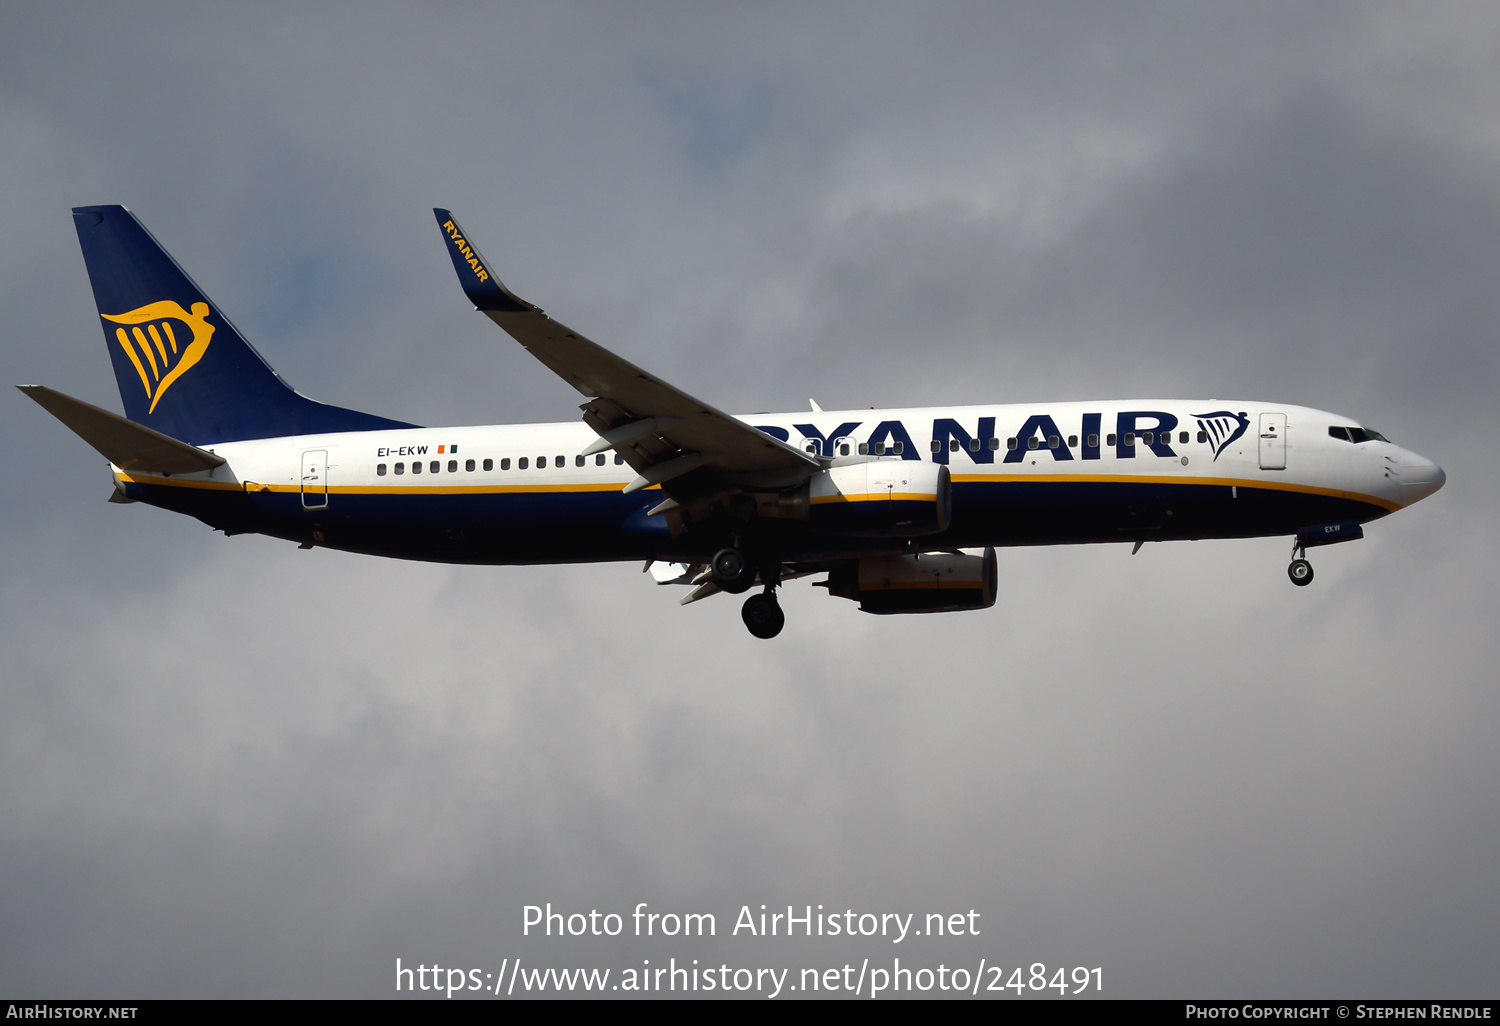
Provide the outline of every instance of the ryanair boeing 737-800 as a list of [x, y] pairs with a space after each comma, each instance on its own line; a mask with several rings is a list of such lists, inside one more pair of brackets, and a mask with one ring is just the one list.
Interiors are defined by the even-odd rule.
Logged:
[[729, 416], [565, 327], [506, 289], [448, 210], [434, 211], [467, 299], [584, 397], [581, 423], [425, 428], [312, 401], [285, 384], [126, 208], [111, 205], [75, 208], [74, 219], [125, 410], [123, 417], [38, 385], [19, 387], [108, 459], [118, 502], [141, 501], [193, 516], [230, 535], [256, 531], [301, 544], [411, 559], [486, 565], [643, 559], [657, 582], [690, 585], [684, 604], [719, 592], [746, 593], [742, 619], [755, 637], [773, 638], [785, 623], [775, 590], [789, 579], [826, 572], [819, 585], [868, 612], [888, 614], [982, 609], [995, 603], [997, 546], [1292, 536], [1292, 583], [1312, 581], [1305, 548], [1362, 538], [1363, 525], [1436, 492], [1446, 480], [1440, 467], [1347, 417], [1283, 404], [1219, 400], [1151, 400], [845, 411]]

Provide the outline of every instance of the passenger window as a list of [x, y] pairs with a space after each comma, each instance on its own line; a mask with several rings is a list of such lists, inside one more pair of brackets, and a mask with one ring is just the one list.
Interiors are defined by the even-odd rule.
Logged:
[[1007, 440], [1007, 446], [1008, 450], [1016, 450], [1018, 447], [1018, 440], [1016, 437], [1012, 437]]
[[1028, 450], [1036, 450], [1039, 446], [1039, 439], [1034, 435], [1027, 439], [1027, 446]]
[[850, 447], [848, 443], [840, 445], [840, 454], [847, 457], [850, 453]]
[[869, 447], [867, 443], [859, 443], [858, 450], [860, 455], [869, 455]]
[[[483, 462], [483, 470], [487, 472], [492, 471], [494, 465], [492, 459], [485, 459]], [[509, 459], [502, 460], [502, 469], [509, 470]]]
[[465, 465], [466, 472], [473, 472], [476, 468], [476, 462], [472, 459], [467, 459]]
[[1190, 437], [1189, 432], [1185, 431], [1181, 431], [1179, 434], [1179, 444], [1188, 444]]
[[1069, 435], [1068, 438], [1068, 447], [1072, 448], [1077, 446], [1077, 435]]
[[[1087, 443], [1090, 448], [1098, 448], [1099, 444], [1099, 435], [1096, 433], [1090, 433], [1087, 437]], [[1113, 444], [1112, 439], [1110, 444]]]
[[904, 450], [904, 442], [900, 441], [893, 442], [892, 448], [894, 453], [898, 455], [902, 454]]
[[529, 461], [525, 456], [517, 459], [517, 466], [518, 470], [524, 470], [528, 469]]
[[1136, 442], [1136, 436], [1134, 432], [1127, 432], [1124, 436], [1124, 445], [1127, 447], [1133, 447]]
[[[458, 463], [455, 459], [448, 462], [448, 473], [456, 473], [458, 469]], [[473, 469], [472, 460], [469, 463], [469, 469]]]
[[817, 444], [816, 440], [806, 440], [803, 447], [804, 451], [810, 454], [817, 455]]
[[1198, 443], [1202, 444], [1208, 441], [1207, 431], [1199, 430], [1196, 437]]
[[565, 456], [559, 455], [554, 458], [554, 467], [563, 468], [567, 465]]
[[423, 469], [422, 463], [418, 461], [414, 461], [411, 468], [413, 474], [418, 474], [422, 473]]
[[547, 466], [547, 457], [543, 456], [536, 457], [536, 465], [538, 469], [545, 469]]
[[1113, 433], [1107, 434], [1106, 444], [1111, 447], [1117, 446], [1117, 435]]
[[873, 443], [873, 452], [877, 455], [883, 455], [885, 451], [885, 443]]
[[933, 453], [937, 453], [941, 452], [941, 441], [938, 439], [933, 439], [930, 444], [931, 452]]
[[950, 452], [955, 452], [959, 450], [959, 441], [955, 438], [950, 440], [949, 445]]
[[1146, 445], [1153, 445], [1155, 441], [1155, 437], [1154, 432], [1147, 431], [1140, 434], [1141, 441]]
[[595, 458], [595, 466], [604, 466], [606, 463], [606, 456], [602, 453], [598, 453]]
[[398, 476], [403, 475], [405, 471], [404, 463], [398, 461], [394, 466], [394, 474]]
[[383, 463], [377, 465], [376, 470], [377, 476], [386, 476], [387, 472], [387, 465]]
[[623, 465], [625, 461], [622, 454], [616, 453], [614, 457], [614, 465]]
[[584, 467], [586, 463], [586, 459], [583, 455], [579, 455], [575, 457], [575, 465], [578, 467]]
[[999, 437], [991, 437], [988, 442], [988, 446], [990, 450], [995, 451], [999, 449], [1001, 443]]
[[980, 448], [980, 439], [976, 438], [972, 438], [969, 443], [969, 447], [970, 451], [978, 451]]
[[433, 460], [429, 465], [429, 471], [433, 473], [439, 473], [441, 466], [440, 461]]
[[1051, 449], [1057, 449], [1060, 444], [1060, 438], [1056, 435], [1048, 436], [1048, 447]]

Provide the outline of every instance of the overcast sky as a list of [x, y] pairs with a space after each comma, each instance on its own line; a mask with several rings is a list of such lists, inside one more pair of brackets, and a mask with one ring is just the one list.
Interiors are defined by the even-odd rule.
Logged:
[[[0, 404], [0, 653], [0, 993], [43, 996], [391, 996], [402, 964], [638, 967], [673, 957], [741, 968], [903, 964], [1101, 966], [1106, 997], [1494, 997], [1500, 972], [1500, 724], [1494, 414], [1500, 374], [1500, 14], [1491, 4], [739, 4], [531, 4], [115, 5], [0, 3], [0, 354], [7, 383], [35, 382], [120, 409], [68, 208], [127, 204], [285, 377], [309, 396], [427, 425], [572, 420], [579, 397], [463, 301], [430, 209], [450, 206], [514, 290], [581, 332], [719, 407], [744, 411], [1141, 397], [1260, 398], [1337, 411], [1444, 465], [1448, 487], [1347, 545], [1317, 551], [1312, 588], [1287, 583], [1288, 539], [1001, 551], [1001, 596], [988, 612], [875, 618], [800, 581], [784, 589], [785, 633], [756, 642], [723, 597], [684, 609], [634, 565], [466, 568], [387, 561], [211, 532], [199, 522], [141, 505], [110, 505], [103, 461], [19, 392]], [[882, 913], [979, 912], [980, 937], [794, 941], [728, 936], [737, 911], [762, 904]], [[547, 902], [563, 910], [714, 912], [713, 941], [523, 938], [522, 906]]]

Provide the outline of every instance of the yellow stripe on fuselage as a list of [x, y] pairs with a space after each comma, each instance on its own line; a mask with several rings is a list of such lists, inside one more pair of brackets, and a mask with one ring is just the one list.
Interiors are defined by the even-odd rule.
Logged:
[[[1403, 508], [1399, 502], [1362, 493], [1289, 482], [1229, 478], [1137, 475], [1038, 474], [954, 474], [953, 483], [1089, 483], [1147, 484], [1237, 487], [1311, 494], [1363, 502], [1393, 512]], [[327, 493], [354, 495], [441, 495], [544, 493], [589, 493], [621, 491], [626, 482], [498, 485], [494, 484], [421, 486], [401, 485], [336, 485], [327, 487]], [[301, 484], [219, 481], [115, 472], [122, 481], [146, 485], [201, 489], [301, 494]], [[809, 500], [814, 504], [891, 501], [936, 501], [932, 494], [875, 492], [853, 495], [816, 496]], [[660, 484], [642, 490], [660, 491]]]
[[[594, 492], [621, 492], [627, 482], [584, 484], [493, 485], [393, 486], [367, 485], [329, 486], [328, 492], [338, 494], [370, 494], [391, 495], [414, 494], [429, 495], [452, 494], [529, 493]], [[294, 485], [275, 486], [278, 491], [301, 492], [300, 486]], [[659, 484], [642, 490], [660, 490]]]
[[[420, 495], [520, 493], [599, 492], [622, 491], [626, 482], [589, 484], [485, 485], [403, 486], [363, 485], [337, 485], [326, 487], [329, 494], [369, 495]], [[220, 481], [171, 477], [116, 471], [117, 476], [123, 481], [137, 484], [199, 489], [300, 494], [305, 490], [300, 484]], [[661, 490], [657, 484], [641, 490], [646, 491]], [[315, 487], [308, 490], [321, 495], [324, 490]]]
[[1379, 506], [1391, 512], [1401, 509], [1402, 504], [1381, 497], [1355, 492], [1290, 482], [1231, 478], [1143, 475], [1033, 474], [982, 474], [964, 475], [954, 474], [951, 479], [956, 483], [982, 482], [993, 483], [1105, 483], [1233, 486], [1254, 489], [1297, 492], [1359, 501]]
[[844, 502], [907, 501], [916, 501], [931, 502], [936, 501], [936, 495], [929, 493], [908, 493], [872, 492], [868, 493], [815, 496], [810, 499], [811, 504], [820, 504]]

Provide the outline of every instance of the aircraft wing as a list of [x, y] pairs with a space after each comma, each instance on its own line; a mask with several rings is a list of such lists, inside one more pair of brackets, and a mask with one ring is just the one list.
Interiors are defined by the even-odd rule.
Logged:
[[601, 437], [585, 454], [615, 449], [639, 475], [624, 488], [628, 491], [659, 484], [675, 499], [700, 498], [708, 485], [700, 468], [725, 484], [741, 487], [775, 489], [795, 485], [819, 467], [816, 459], [685, 393], [548, 317], [540, 308], [517, 297], [502, 284], [447, 209], [434, 209], [465, 294], [483, 312], [542, 362], [590, 400], [581, 406], [586, 421]]

